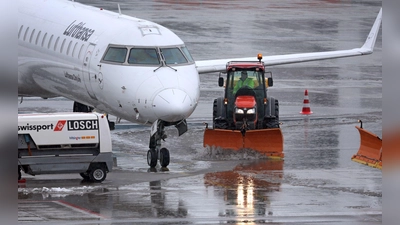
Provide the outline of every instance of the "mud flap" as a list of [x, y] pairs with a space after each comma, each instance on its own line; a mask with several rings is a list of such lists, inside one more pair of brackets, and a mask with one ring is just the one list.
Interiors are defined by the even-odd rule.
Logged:
[[364, 129], [357, 126], [356, 127], [360, 134], [360, 146], [358, 151], [357, 154], [353, 155], [351, 159], [352, 160], [359, 163], [367, 165], [371, 167], [382, 169], [382, 139], [380, 138], [376, 135]]
[[280, 159], [284, 157], [283, 148], [283, 136], [280, 128], [276, 128], [270, 129], [250, 130], [246, 131], [245, 135], [243, 137], [241, 132], [238, 130], [210, 129], [206, 128], [204, 134], [204, 138], [203, 145], [204, 147], [208, 146], [213, 147], [211, 146], [219, 147], [225, 149], [239, 150], [245, 148], [254, 150], [264, 154], [271, 158], [276, 158]]

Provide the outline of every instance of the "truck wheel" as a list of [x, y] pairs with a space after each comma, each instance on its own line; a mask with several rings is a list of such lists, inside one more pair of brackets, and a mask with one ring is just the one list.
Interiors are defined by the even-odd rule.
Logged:
[[160, 161], [161, 167], [167, 167], [169, 165], [170, 161], [170, 157], [169, 150], [165, 148], [161, 148], [160, 151]]
[[90, 180], [90, 178], [88, 174], [86, 173], [80, 173], [80, 176], [85, 180]]
[[90, 170], [89, 175], [90, 180], [94, 182], [100, 182], [104, 181], [107, 175], [107, 173], [104, 167], [99, 165], [96, 165]]

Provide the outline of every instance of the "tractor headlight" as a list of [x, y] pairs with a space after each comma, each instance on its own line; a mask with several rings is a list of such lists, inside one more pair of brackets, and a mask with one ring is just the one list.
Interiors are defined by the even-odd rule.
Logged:
[[255, 108], [252, 108], [247, 110], [247, 114], [255, 114]]
[[244, 114], [244, 110], [242, 109], [236, 108], [235, 111], [236, 114]]

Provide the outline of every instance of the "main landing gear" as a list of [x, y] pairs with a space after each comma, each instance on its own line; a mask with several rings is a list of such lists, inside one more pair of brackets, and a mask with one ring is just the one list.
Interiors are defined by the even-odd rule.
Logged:
[[175, 123], [166, 122], [161, 120], [156, 120], [153, 124], [151, 128], [151, 133], [149, 147], [150, 148], [147, 153], [147, 162], [150, 167], [153, 168], [157, 165], [157, 160], [159, 160], [161, 168], [165, 168], [169, 165], [170, 161], [170, 154], [168, 148], [161, 148], [161, 140], [165, 141], [166, 135], [164, 130], [165, 126], [175, 125], [178, 130], [179, 136], [187, 131], [187, 124], [185, 120]]

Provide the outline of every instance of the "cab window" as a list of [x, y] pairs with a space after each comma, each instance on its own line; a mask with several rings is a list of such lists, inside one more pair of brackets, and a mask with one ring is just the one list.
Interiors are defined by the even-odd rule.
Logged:
[[119, 47], [109, 47], [103, 59], [105, 61], [117, 63], [124, 63], [126, 58], [127, 52], [127, 48]]

